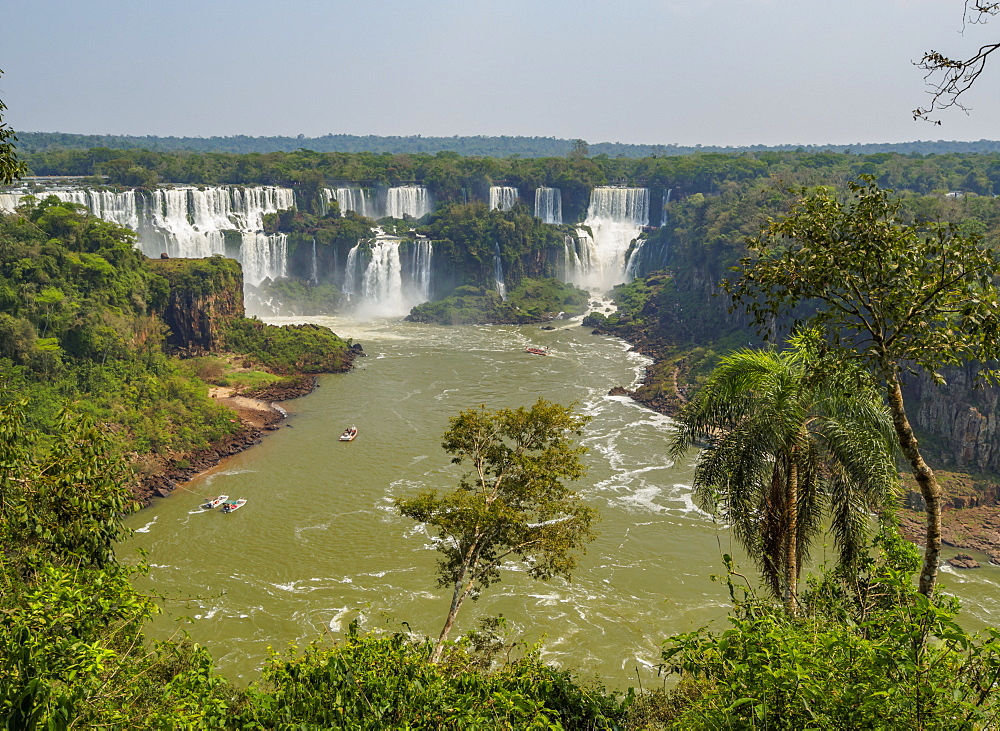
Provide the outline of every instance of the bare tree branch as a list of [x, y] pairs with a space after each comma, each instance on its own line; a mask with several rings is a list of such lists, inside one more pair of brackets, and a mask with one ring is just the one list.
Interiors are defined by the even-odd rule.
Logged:
[[[1000, 46], [1000, 42], [981, 45], [975, 54], [965, 59], [952, 58], [934, 50], [927, 51], [915, 65], [927, 72], [923, 78], [930, 88], [931, 101], [927, 107], [918, 106], [912, 113], [915, 120], [924, 120], [940, 126], [941, 120], [930, 117], [934, 113], [952, 107], [956, 107], [968, 113], [969, 107], [963, 104], [961, 98], [972, 86], [984, 71], [988, 59]], [[1000, 2], [988, 2], [984, 0], [965, 0], [962, 23], [963, 35], [967, 26], [985, 24], [991, 17], [1000, 13]]]

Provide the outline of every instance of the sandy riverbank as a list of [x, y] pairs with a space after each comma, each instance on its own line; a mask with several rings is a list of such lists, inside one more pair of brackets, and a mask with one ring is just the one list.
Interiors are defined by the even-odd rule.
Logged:
[[148, 505], [155, 497], [166, 497], [179, 486], [230, 457], [258, 444], [268, 432], [278, 428], [286, 415], [276, 404], [283, 401], [303, 396], [311, 392], [316, 386], [317, 380], [315, 376], [303, 376], [293, 381], [257, 390], [250, 395], [239, 394], [230, 388], [214, 387], [210, 390], [210, 396], [233, 411], [233, 420], [241, 425], [235, 432], [203, 449], [191, 453], [170, 455], [162, 459], [155, 472], [140, 480], [136, 490], [137, 497], [142, 505]]

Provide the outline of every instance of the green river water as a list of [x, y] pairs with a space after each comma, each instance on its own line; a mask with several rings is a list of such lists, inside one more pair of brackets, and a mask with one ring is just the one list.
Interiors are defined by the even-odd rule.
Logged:
[[[690, 494], [693, 455], [683, 464], [672, 464], [663, 453], [672, 422], [626, 398], [606, 395], [613, 386], [635, 384], [646, 361], [617, 339], [594, 335], [573, 320], [546, 332], [537, 327], [438, 327], [387, 320], [363, 323], [320, 317], [270, 320], [276, 323], [314, 321], [362, 344], [367, 354], [350, 373], [324, 376], [314, 394], [282, 405], [290, 414], [284, 428], [126, 520], [136, 534], [121, 546], [122, 559], [134, 561], [139, 547], [148, 552], [149, 574], [140, 585], [163, 595], [164, 614], [151, 627], [152, 635], [165, 638], [182, 629], [211, 650], [223, 672], [235, 679], [250, 680], [272, 647], [282, 651], [289, 643], [342, 635], [354, 619], [365, 629], [405, 630], [437, 637], [447, 609], [448, 591], [437, 587], [433, 537], [415, 523], [392, 513], [391, 500], [426, 486], [452, 487], [457, 474], [439, 444], [449, 418], [463, 409], [483, 404], [490, 408], [528, 406], [539, 397], [562, 403], [576, 402], [580, 411], [592, 417], [583, 440], [589, 472], [577, 487], [602, 515], [599, 532], [571, 581], [532, 582], [512, 563], [502, 581], [462, 608], [455, 633], [474, 629], [477, 618], [503, 614], [515, 636], [541, 644], [543, 657], [618, 687], [654, 681], [660, 643], [666, 636], [723, 620], [728, 606], [726, 587], [709, 577], [722, 571], [722, 552], [738, 554], [725, 529], [693, 505]], [[943, 581], [965, 601], [965, 624], [977, 629], [1000, 618], [1000, 567], [958, 574], [946, 568]], [[220, 494], [249, 501], [233, 515], [199, 509], [203, 499]], [[525, 345], [550, 346], [554, 354], [543, 358], [524, 353]], [[342, 444], [336, 438], [350, 424], [360, 429], [356, 441]]]

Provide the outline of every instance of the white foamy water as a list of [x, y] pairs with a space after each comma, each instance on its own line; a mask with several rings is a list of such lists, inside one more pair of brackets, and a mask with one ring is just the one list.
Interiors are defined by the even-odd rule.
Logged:
[[649, 222], [649, 190], [644, 188], [597, 187], [593, 190], [586, 218], [578, 232], [578, 239], [567, 238], [565, 250], [565, 279], [588, 289], [607, 290], [616, 284], [629, 281], [631, 277], [628, 267], [630, 246]]

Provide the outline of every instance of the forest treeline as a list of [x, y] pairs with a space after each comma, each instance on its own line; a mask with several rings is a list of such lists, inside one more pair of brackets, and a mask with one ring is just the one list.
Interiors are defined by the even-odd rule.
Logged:
[[[416, 135], [392, 136], [329, 134], [317, 137], [295, 136], [266, 136], [256, 137], [244, 135], [197, 137], [110, 135], [89, 135], [55, 132], [18, 132], [18, 147], [23, 155], [55, 149], [82, 149], [102, 147], [119, 150], [140, 149], [164, 152], [175, 151], [241, 153], [289, 152], [304, 149], [320, 152], [351, 152], [430, 154], [445, 151], [467, 156], [526, 157], [570, 156], [579, 141], [552, 137], [493, 136], [462, 136], [440, 137]], [[812, 152], [822, 151], [867, 154], [888, 152], [901, 154], [990, 153], [1000, 152], [1000, 140], [964, 141], [928, 140], [896, 143], [861, 143], [834, 145], [807, 145], [689, 146], [674, 144], [633, 144], [617, 142], [596, 142], [587, 144], [590, 154], [633, 158], [695, 154], [705, 152], [751, 152], [801, 150]]]

